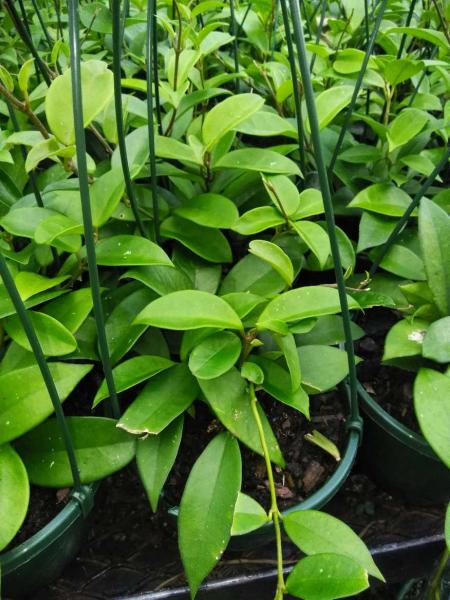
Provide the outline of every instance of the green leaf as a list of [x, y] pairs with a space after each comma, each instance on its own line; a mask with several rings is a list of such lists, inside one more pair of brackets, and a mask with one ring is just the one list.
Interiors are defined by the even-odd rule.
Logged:
[[221, 264], [212, 264], [206, 261], [185, 249], [180, 247], [174, 249], [173, 256], [173, 263], [187, 276], [192, 284], [188, 287], [211, 293], [215, 293], [219, 285], [221, 277]]
[[319, 225], [310, 221], [299, 221], [291, 223], [300, 237], [307, 245], [317, 258], [320, 266], [322, 269], [326, 263], [331, 251], [329, 238], [327, 232]]
[[249, 245], [249, 252], [263, 260], [273, 267], [273, 268], [285, 281], [288, 286], [292, 285], [294, 277], [294, 271], [292, 263], [288, 255], [277, 245], [265, 240], [252, 240]]
[[[77, 236], [76, 242], [77, 248], [81, 247], [81, 241], [78, 237], [83, 231], [83, 226], [73, 219], [71, 219], [62, 214], [58, 214], [50, 217], [42, 221], [35, 230], [34, 239], [37, 244], [58, 245], [53, 243], [56, 241], [63, 242], [67, 240], [64, 236]], [[72, 243], [68, 239], [66, 243]]]
[[[298, 345], [336, 345], [345, 341], [345, 337], [343, 325], [343, 320], [341, 316], [333, 315], [328, 315], [319, 318], [309, 331], [296, 336]], [[365, 336], [364, 330], [355, 323], [351, 322], [352, 339], [355, 340]]]
[[212, 379], [217, 377], [228, 371], [236, 362], [240, 355], [242, 346], [240, 340], [234, 333], [226, 331], [222, 331], [209, 336], [198, 344], [192, 351], [189, 358], [189, 367], [194, 376], [200, 379]]
[[422, 198], [419, 211], [419, 238], [429, 287], [432, 291], [437, 306], [444, 317], [450, 313], [450, 216], [432, 201]]
[[403, 145], [419, 134], [430, 118], [428, 114], [421, 110], [413, 108], [404, 108], [395, 118], [390, 125], [388, 131], [387, 136], [389, 144], [389, 152], [390, 152]]
[[[249, 391], [246, 383], [235, 366], [226, 373], [217, 378], [209, 380], [199, 380], [200, 387], [213, 411], [226, 428], [241, 441], [254, 451], [263, 456], [258, 430], [255, 423], [251, 407]], [[271, 459], [274, 463], [282, 467], [284, 466], [284, 460], [277, 442], [267, 418], [259, 404], [258, 409], [263, 425], [265, 436]]]
[[[29, 311], [28, 316], [35, 331], [43, 351], [46, 356], [59, 356], [69, 354], [75, 350], [77, 346], [76, 341], [71, 332], [58, 321], [52, 317], [43, 313]], [[6, 318], [4, 321], [4, 326], [7, 333], [14, 341], [27, 350], [31, 350], [31, 346], [18, 316], [14, 315]]]
[[87, 28], [93, 31], [105, 34], [112, 33], [112, 15], [110, 10], [100, 2], [94, 2], [90, 4], [81, 5], [79, 11], [81, 23]]
[[270, 112], [264, 109], [259, 111], [238, 125], [234, 130], [247, 135], [266, 137], [283, 136], [296, 139], [299, 136], [297, 130], [293, 123], [274, 112]]
[[157, 511], [159, 497], [166, 480], [175, 461], [181, 441], [183, 428], [183, 417], [182, 414], [157, 435], [150, 435], [142, 439], [137, 439], [136, 461], [140, 479], [144, 487], [153, 511]]
[[345, 351], [330, 346], [314, 345], [309, 346], [305, 345], [298, 348], [298, 352], [302, 374], [302, 384], [307, 393], [314, 394], [324, 392], [333, 388], [347, 376], [348, 372], [348, 359]]
[[156, 292], [160, 296], [168, 294], [172, 292], [192, 288], [193, 284], [184, 272], [175, 267], [159, 266], [152, 266], [140, 267], [128, 270], [122, 277], [135, 279]]
[[180, 554], [193, 598], [201, 583], [219, 560], [230, 538], [235, 507], [241, 483], [241, 458], [238, 443], [229, 433], [225, 432], [218, 435], [211, 441], [193, 466], [184, 490], [180, 506], [178, 522], [178, 535]]
[[425, 336], [423, 344], [423, 357], [442, 363], [450, 363], [450, 316], [439, 319], [431, 324]]
[[22, 524], [27, 513], [30, 493], [27, 473], [22, 461], [14, 449], [8, 444], [4, 444], [0, 446], [0, 521], [2, 525], [0, 529], [0, 551], [4, 549], [15, 536]]
[[121, 235], [101, 239], [96, 246], [97, 264], [104, 266], [134, 266], [157, 265], [172, 266], [172, 262], [163, 250], [156, 244], [145, 238], [134, 235]]
[[186, 410], [196, 398], [198, 391], [196, 381], [185, 364], [180, 363], [154, 376], [146, 385], [127, 409], [118, 422], [117, 426], [132, 434], [158, 434], [166, 428], [172, 421]]
[[232, 258], [231, 248], [228, 241], [222, 233], [216, 229], [202, 226], [177, 216], [173, 216], [164, 220], [161, 225], [161, 235], [168, 238], [177, 240], [193, 252], [208, 261], [215, 263], [231, 262]]
[[332, 553], [342, 555], [353, 560], [372, 576], [384, 581], [382, 574], [375, 564], [369, 551], [364, 543], [353, 530], [340, 520], [326, 513], [313, 510], [301, 510], [287, 515], [283, 520], [284, 527], [291, 540], [307, 555], [320, 555], [324, 553]]
[[90, 188], [90, 195], [93, 225], [98, 228], [107, 223], [113, 214], [124, 194], [125, 185], [123, 175], [121, 168], [113, 168], [96, 179]]
[[299, 208], [300, 202], [300, 195], [296, 186], [287, 176], [281, 175], [269, 177], [263, 177], [263, 183], [275, 207], [283, 214], [290, 216], [296, 213]]
[[183, 204], [175, 210], [175, 213], [185, 219], [206, 227], [219, 228], [225, 229], [233, 227], [239, 217], [237, 209], [234, 203], [224, 196], [212, 193], [205, 193], [183, 201]]
[[[387, 271], [406, 279], [421, 280], [425, 280], [426, 278], [424, 263], [421, 257], [414, 251], [406, 246], [399, 244], [393, 244], [380, 262], [380, 266]], [[376, 249], [368, 254], [373, 260], [376, 256]]]
[[75, 152], [75, 146], [72, 145], [68, 146], [61, 146], [59, 142], [53, 137], [43, 140], [34, 146], [31, 147], [27, 155], [25, 166], [26, 173], [33, 171], [41, 161], [54, 157], [63, 156], [70, 158], [74, 156]]
[[234, 265], [224, 278], [220, 290], [220, 295], [239, 292], [249, 292], [257, 295], [266, 296], [271, 296], [278, 293], [285, 288], [285, 282], [277, 272], [269, 265], [255, 256], [251, 255], [247, 255]]
[[250, 210], [243, 214], [232, 228], [235, 231], [243, 235], [251, 235], [255, 233], [258, 233], [267, 229], [276, 227], [285, 223], [285, 219], [278, 210], [271, 206], [262, 206]]
[[[317, 286], [307, 286], [286, 292], [274, 298], [267, 306], [259, 317], [257, 326], [264, 329], [264, 322], [272, 320], [280, 320], [287, 323], [301, 320], [306, 318], [338, 313], [341, 311], [338, 292], [336, 289]], [[351, 297], [347, 296], [350, 309], [356, 309], [360, 306]]]
[[430, 29], [415, 27], [394, 27], [385, 31], [386, 34], [397, 33], [404, 33], [418, 39], [426, 40], [448, 52], [449, 46], [448, 42], [443, 32]]
[[340, 452], [337, 446], [327, 437], [317, 430], [314, 430], [310, 433], [308, 433], [304, 436], [306, 440], [321, 448], [333, 457], [336, 461], [340, 461], [341, 457]]
[[450, 377], [432, 369], [422, 368], [419, 371], [414, 383], [414, 405], [417, 418], [422, 432], [430, 445], [442, 461], [450, 468], [450, 439], [449, 435], [450, 427]]
[[150, 304], [136, 317], [134, 324], [143, 324], [175, 330], [197, 329], [203, 327], [217, 327], [242, 330], [242, 323], [230, 305], [221, 298], [207, 292], [196, 290], [185, 290], [171, 293], [155, 300]]
[[147, 288], [143, 288], [132, 292], [116, 305], [106, 320], [105, 325], [105, 329], [111, 361], [114, 364], [131, 349], [139, 338], [148, 327], [144, 324], [135, 324], [134, 321], [137, 314], [155, 298], [155, 294]]
[[446, 513], [445, 524], [445, 537], [447, 548], [450, 549], [450, 503], [447, 507]]
[[399, 59], [388, 62], [384, 70], [384, 78], [394, 87], [412, 77], [423, 70], [424, 66], [422, 62], [416, 61], [409, 59]]
[[[148, 127], [145, 125], [134, 130], [126, 136], [125, 141], [131, 179], [135, 179], [140, 173], [148, 160], [149, 156]], [[116, 147], [111, 158], [111, 168], [114, 170], [119, 170], [122, 174], [120, 152], [118, 147]]]
[[0, 225], [7, 231], [13, 235], [34, 239], [34, 234], [37, 227], [42, 221], [52, 216], [59, 215], [55, 211], [40, 207], [29, 207], [27, 208], [16, 208], [12, 210], [0, 220]]
[[367, 572], [354, 560], [342, 555], [331, 553], [323, 553], [304, 558], [297, 563], [287, 579], [286, 588], [289, 593], [304, 600], [333, 600], [339, 598], [345, 598], [358, 594], [369, 587]]
[[279, 347], [283, 353], [291, 378], [291, 389], [293, 393], [300, 387], [301, 381], [301, 369], [294, 336], [291, 332], [284, 335], [276, 335], [274, 336]]
[[169, 137], [160, 136], [156, 135], [155, 138], [155, 152], [158, 157], [176, 160], [191, 163], [202, 164], [201, 160], [192, 149], [191, 147], [179, 141]]
[[255, 94], [247, 93], [241, 94], [229, 97], [214, 106], [206, 115], [203, 122], [202, 133], [203, 141], [208, 152], [224, 135], [260, 109], [264, 104], [264, 99]]
[[[319, 128], [322, 129], [326, 127], [336, 116], [336, 115], [348, 105], [353, 95], [353, 87], [349, 86], [333, 86], [333, 87], [320, 93], [316, 98], [316, 107], [319, 124]], [[309, 122], [307, 122], [307, 127], [309, 131]]]
[[[159, 356], [154, 356], [144, 355], [130, 358], [114, 368], [112, 372], [117, 393], [127, 390], [136, 385], [173, 366], [174, 362], [166, 358]], [[109, 395], [108, 387], [105, 379], [98, 390], [93, 402], [93, 408]]]
[[243, 149], [235, 150], [224, 155], [214, 166], [214, 168], [230, 168], [248, 170], [263, 173], [267, 173], [291, 175], [301, 175], [298, 166], [290, 159], [272, 150], [257, 148], [245, 148]]
[[365, 164], [376, 161], [380, 160], [382, 156], [380, 149], [376, 148], [376, 147], [364, 144], [357, 144], [345, 150], [339, 154], [339, 160], [340, 160], [354, 164]]
[[257, 385], [261, 385], [264, 380], [264, 373], [262, 369], [255, 363], [245, 361], [242, 365], [240, 373], [241, 377]]
[[88, 316], [92, 309], [93, 304], [91, 288], [83, 288], [64, 295], [46, 304], [42, 311], [57, 320], [73, 334], [79, 329]]
[[21, 271], [14, 277], [14, 281], [22, 300], [25, 301], [39, 293], [43, 292], [57, 286], [69, 278], [66, 276], [61, 276], [50, 278], [31, 272], [25, 271]]
[[263, 507], [251, 497], [239, 491], [235, 507], [231, 532], [232, 537], [248, 533], [257, 529], [269, 521], [268, 516]]
[[[0, 376], [0, 444], [13, 440], [35, 427], [53, 413], [53, 406], [39, 368], [36, 364], [3, 372]], [[51, 362], [49, 366], [50, 371], [58, 392], [60, 400], [64, 401], [84, 376], [91, 371], [93, 365]]]
[[[124, 432], [117, 429], [115, 420], [101, 417], [67, 417], [66, 420], [73, 444], [82, 483], [86, 484], [102, 479], [126, 466], [135, 457], [135, 439]], [[66, 449], [57, 419], [50, 419], [33, 430], [16, 442], [16, 447], [25, 464], [31, 482], [36, 485], [55, 488], [71, 487], [74, 483]]]
[[382, 245], [387, 240], [397, 224], [397, 220], [369, 212], [363, 211], [359, 225], [359, 236], [357, 250], [358, 254], [367, 248], [371, 248]]
[[284, 368], [274, 361], [264, 357], [264, 355], [260, 356], [251, 356], [251, 361], [258, 365], [262, 370], [264, 375], [264, 379], [261, 385], [263, 390], [281, 402], [297, 410], [303, 414], [309, 419], [309, 399], [304, 389], [300, 387], [293, 391], [289, 374]]
[[405, 192], [399, 188], [391, 184], [386, 184], [380, 183], [371, 185], [358, 193], [348, 205], [351, 208], [362, 208], [367, 210], [373, 212], [388, 216], [397, 217], [401, 217], [409, 206], [411, 202], [410, 196]]
[[299, 198], [300, 204], [299, 208], [292, 217], [293, 220], [302, 219], [321, 214], [324, 212], [323, 200], [321, 192], [314, 188], [307, 188], [300, 193]]
[[[47, 92], [45, 99], [45, 110], [48, 124], [51, 130], [59, 140], [67, 146], [75, 143], [74, 121], [72, 103], [71, 69], [67, 69], [64, 73], [53, 80]], [[81, 80], [83, 104], [83, 124], [86, 128], [104, 109], [113, 96], [113, 74], [107, 67], [107, 63], [97, 60], [90, 60], [81, 64]]]
[[[394, 324], [388, 333], [386, 337], [382, 361], [387, 363], [401, 365], [396, 359], [409, 357], [422, 356], [422, 346], [429, 324], [427, 321], [415, 318], [411, 321], [404, 319]], [[409, 360], [409, 362], [412, 368], [416, 364]]]
[[231, 292], [231, 293], [222, 295], [222, 297], [235, 311], [242, 320], [249, 315], [256, 307], [263, 303], [267, 302], [266, 298], [247, 292]]

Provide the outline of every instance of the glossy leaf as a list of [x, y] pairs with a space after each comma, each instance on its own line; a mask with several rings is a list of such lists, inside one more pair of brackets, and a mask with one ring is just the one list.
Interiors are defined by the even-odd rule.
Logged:
[[[259, 435], [251, 409], [250, 397], [246, 382], [241, 376], [238, 370], [234, 367], [225, 374], [215, 379], [207, 380], [199, 380], [200, 387], [213, 411], [226, 428], [241, 441], [258, 454], [263, 455]], [[266, 416], [258, 404], [258, 409], [260, 414], [271, 459], [277, 465], [284, 466], [284, 460], [277, 442]]]
[[216, 436], [209, 444], [194, 464], [185, 487], [181, 501], [178, 522], [178, 536], [180, 553], [193, 598], [200, 584], [213, 568], [220, 558], [230, 538], [235, 507], [241, 484], [241, 458], [238, 443], [229, 433], [225, 432]]
[[333, 600], [339, 598], [346, 598], [361, 592], [369, 587], [367, 572], [355, 561], [345, 556], [332, 553], [323, 553], [304, 558], [297, 563], [287, 579], [286, 586], [288, 593], [304, 600]]
[[276, 227], [285, 223], [285, 219], [277, 209], [271, 206], [262, 206], [250, 210], [242, 215], [232, 229], [242, 235], [249, 235], [263, 231], [267, 229]]
[[[90, 483], [108, 476], [126, 466], [135, 456], [135, 438], [116, 428], [116, 420], [100, 417], [67, 417], [67, 423], [73, 444], [82, 483]], [[56, 419], [50, 419], [23, 437], [16, 443], [16, 447], [25, 464], [31, 482], [37, 485], [56, 488], [71, 487], [74, 483], [64, 442]]]
[[[0, 444], [13, 440], [35, 427], [53, 413], [53, 407], [46, 387], [38, 366], [34, 363], [33, 365], [2, 372], [0, 376]], [[50, 362], [49, 368], [57, 389], [61, 401], [65, 400], [84, 376], [91, 371], [93, 365]]]
[[88, 316], [92, 309], [93, 303], [91, 290], [88, 288], [83, 288], [64, 295], [46, 304], [42, 312], [54, 318], [67, 328], [72, 334], [77, 331]]
[[257, 385], [261, 385], [264, 380], [264, 373], [260, 366], [255, 363], [246, 361], [242, 364], [240, 374], [241, 372], [241, 377]]
[[319, 262], [320, 267], [323, 268], [331, 251], [329, 239], [327, 232], [319, 225], [310, 221], [297, 221], [292, 224], [295, 230], [317, 258]]
[[[317, 286], [305, 286], [305, 287], [289, 291], [274, 298], [267, 306], [261, 314], [258, 321], [258, 327], [263, 329], [265, 321], [276, 320], [280, 320], [287, 323], [301, 320], [306, 318], [334, 314], [340, 312], [340, 306], [338, 293], [335, 289]], [[348, 297], [349, 309], [355, 309], [359, 306], [353, 298]]]
[[[316, 322], [310, 330], [304, 333], [297, 335], [296, 339], [299, 346], [306, 345], [336, 345], [345, 341], [345, 337], [342, 317], [335, 315], [326, 315], [328, 316], [319, 317]], [[352, 339], [357, 340], [365, 335], [364, 330], [355, 323], [351, 322]]]
[[206, 115], [203, 122], [202, 133], [203, 141], [208, 152], [228, 131], [230, 131], [242, 122], [260, 109], [264, 103], [264, 99], [255, 94], [245, 93], [229, 97], [214, 106]]
[[166, 480], [175, 461], [181, 441], [183, 426], [183, 416], [180, 416], [167, 426], [162, 432], [157, 435], [150, 435], [144, 438], [137, 440], [136, 461], [140, 479], [144, 487], [153, 511], [156, 512], [160, 495]]
[[300, 195], [298, 189], [291, 179], [283, 175], [278, 175], [270, 177], [263, 177], [263, 182], [268, 194], [277, 210], [286, 216], [290, 216], [296, 213], [299, 208], [300, 202]]
[[397, 148], [405, 144], [420, 133], [420, 132], [429, 120], [429, 115], [421, 110], [413, 108], [406, 108], [397, 115], [390, 125], [387, 135], [389, 146], [389, 151], [391, 152]]
[[311, 443], [319, 447], [329, 454], [337, 461], [341, 461], [341, 456], [338, 448], [334, 442], [317, 430], [313, 430], [312, 432], [305, 435], [305, 439]]
[[198, 388], [194, 378], [185, 364], [180, 363], [154, 376], [130, 405], [116, 426], [136, 435], [147, 434], [158, 434], [166, 428], [170, 423], [190, 406], [197, 396]]
[[15, 450], [8, 444], [4, 444], [0, 446], [0, 521], [2, 524], [0, 528], [0, 551], [4, 549], [15, 536], [22, 524], [27, 513], [30, 492], [28, 478], [26, 470], [21, 459]]
[[172, 292], [186, 289], [190, 289], [194, 286], [185, 273], [176, 267], [172, 267], [152, 265], [153, 266], [139, 267], [128, 270], [123, 276], [123, 278], [131, 278], [141, 282], [146, 286], [155, 291], [158, 295], [162, 296]]
[[[43, 351], [46, 356], [59, 356], [69, 354], [75, 350], [77, 346], [76, 341], [71, 332], [58, 321], [54, 318], [46, 314], [37, 312], [29, 311], [28, 316], [33, 326]], [[14, 315], [5, 319], [4, 324], [5, 329], [10, 337], [21, 346], [28, 350], [32, 349], [18, 316]]]
[[157, 265], [172, 266], [172, 262], [163, 250], [156, 244], [145, 238], [132, 235], [120, 235], [102, 239], [97, 243], [96, 248], [97, 263], [102, 266], [134, 266]]
[[450, 363], [450, 316], [448, 316], [433, 322], [430, 326], [425, 336], [423, 344], [423, 356], [441, 363]]
[[423, 198], [420, 205], [419, 214], [419, 236], [428, 284], [433, 294], [436, 303], [443, 316], [450, 315], [450, 216], [441, 208], [431, 201]]
[[262, 389], [281, 402], [297, 410], [303, 414], [309, 419], [309, 399], [307, 394], [304, 389], [300, 387], [293, 391], [289, 374], [284, 368], [274, 361], [264, 357], [264, 355], [260, 356], [251, 356], [251, 361], [258, 365], [263, 370], [264, 379], [261, 385]]
[[243, 149], [235, 150], [225, 155], [216, 163], [215, 168], [230, 168], [254, 171], [265, 173], [292, 175], [299, 175], [300, 173], [296, 164], [290, 159], [272, 150], [257, 148], [245, 148]]
[[[173, 366], [174, 362], [161, 356], [152, 356], [144, 355], [133, 357], [123, 362], [117, 366], [112, 370], [116, 391], [119, 393], [128, 389]], [[109, 396], [108, 388], [105, 379], [101, 385], [97, 392], [93, 402], [93, 407]]]
[[226, 197], [219, 194], [205, 193], [183, 201], [182, 205], [175, 210], [175, 213], [185, 219], [206, 227], [227, 229], [234, 226], [239, 216], [237, 209], [234, 203]]
[[369, 186], [357, 194], [348, 206], [351, 208], [362, 208], [366, 210], [388, 216], [397, 217], [401, 217], [409, 206], [411, 202], [410, 196], [401, 189], [391, 184], [378, 183]]
[[230, 262], [232, 259], [231, 248], [226, 238], [221, 232], [214, 228], [202, 226], [177, 216], [172, 216], [163, 221], [161, 225], [161, 235], [168, 238], [176, 240], [203, 259], [216, 263]]
[[257, 529], [269, 521], [268, 515], [260, 504], [251, 497], [241, 492], [239, 492], [234, 512], [231, 534], [233, 536], [242, 535], [248, 533]]
[[[72, 104], [72, 93], [71, 70], [67, 69], [64, 73], [53, 80], [47, 92], [45, 99], [45, 110], [48, 124], [51, 130], [61, 142], [68, 146], [75, 143], [74, 122]], [[81, 82], [83, 102], [83, 123], [84, 127], [88, 126], [98, 114], [102, 112], [113, 96], [113, 74], [107, 67], [107, 63], [97, 60], [90, 60], [81, 64]]]
[[234, 265], [224, 278], [220, 290], [220, 294], [226, 294], [240, 292], [249, 292], [257, 295], [266, 296], [270, 296], [276, 294], [285, 288], [285, 282], [277, 272], [269, 265], [255, 256], [251, 255], [247, 255]]
[[228, 371], [237, 361], [241, 352], [241, 341], [234, 333], [226, 331], [222, 331], [209, 336], [192, 349], [189, 359], [189, 367], [194, 376], [200, 379], [212, 379], [217, 377]]
[[[400, 358], [419, 356], [422, 354], [422, 346], [429, 324], [427, 321], [415, 318], [411, 321], [404, 319], [394, 324], [389, 331], [386, 337], [382, 362], [391, 362], [395, 359]], [[414, 363], [410, 362], [412, 368]]]
[[342, 555], [353, 560], [371, 575], [383, 581], [384, 579], [365, 544], [351, 528], [340, 520], [326, 513], [315, 510], [303, 510], [288, 514], [283, 521], [286, 532], [292, 541], [307, 555], [320, 555], [324, 553], [332, 553]]
[[450, 377], [432, 369], [424, 368], [419, 370], [419, 372], [415, 380], [414, 387], [414, 402], [415, 412], [422, 432], [430, 445], [442, 461], [450, 468], [450, 439], [449, 435], [450, 427]]
[[172, 293], [157, 299], [150, 304], [136, 317], [134, 324], [143, 324], [170, 329], [180, 330], [193, 329], [204, 327], [219, 327], [233, 329], [242, 329], [242, 324], [239, 318], [229, 304], [219, 297], [209, 293], [197, 290], [186, 290]]
[[252, 240], [249, 245], [249, 252], [253, 254], [271, 265], [276, 272], [283, 278], [288, 286], [292, 284], [294, 277], [294, 271], [291, 260], [283, 250], [277, 245], [265, 240]]
[[[323, 392], [332, 389], [346, 377], [348, 373], [348, 361], [346, 352], [334, 347], [319, 345], [306, 345], [298, 348], [299, 357], [302, 374], [302, 384], [304, 388], [308, 393], [313, 394]], [[357, 358], [356, 362], [360, 362]]]
[[353, 95], [353, 86], [333, 86], [333, 87], [319, 94], [316, 99], [316, 107], [320, 130], [324, 128], [334, 119], [336, 115], [348, 105]]

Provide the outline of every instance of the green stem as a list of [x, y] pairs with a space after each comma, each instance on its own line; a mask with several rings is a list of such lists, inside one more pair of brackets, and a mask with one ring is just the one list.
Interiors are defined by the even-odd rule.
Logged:
[[442, 555], [437, 568], [431, 580], [426, 596], [426, 600], [440, 600], [440, 591], [439, 589], [442, 576], [444, 570], [450, 557], [449, 549], [446, 547]]
[[280, 524], [281, 516], [280, 512], [278, 508], [273, 472], [268, 448], [260, 415], [258, 409], [258, 402], [253, 384], [249, 383], [252, 412], [257, 426], [266, 466], [268, 477], [269, 487], [271, 499], [271, 506], [269, 514], [273, 522], [275, 532], [277, 563], [277, 587], [275, 596], [275, 600], [282, 600], [285, 590], [285, 586], [283, 570], [283, 556], [282, 547], [281, 528]]

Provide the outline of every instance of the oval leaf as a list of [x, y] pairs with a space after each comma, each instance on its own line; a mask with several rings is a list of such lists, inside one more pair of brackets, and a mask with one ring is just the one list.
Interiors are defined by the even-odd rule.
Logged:
[[202, 226], [214, 228], [230, 228], [237, 222], [239, 215], [237, 209], [234, 203], [226, 197], [219, 194], [209, 193], [204, 193], [184, 201], [182, 205], [175, 210], [175, 213], [183, 218]]
[[226, 301], [212, 294], [198, 290], [183, 290], [166, 295], [157, 299], [144, 308], [134, 321], [135, 324], [144, 324], [169, 329], [182, 330], [197, 329], [203, 327], [214, 327], [234, 329], [242, 329], [242, 324], [238, 316]]
[[246, 534], [257, 529], [270, 520], [264, 509], [259, 503], [249, 496], [243, 493], [239, 492], [235, 508], [231, 534], [234, 536]]
[[[81, 481], [85, 484], [101, 479], [123, 468], [135, 457], [135, 438], [116, 428], [116, 420], [102, 417], [68, 417], [66, 420], [73, 443], [77, 460]], [[37, 485], [56, 488], [71, 487], [74, 483], [64, 442], [56, 419], [50, 419], [23, 437], [16, 443], [16, 447], [26, 466], [31, 482]]]
[[235, 506], [241, 483], [241, 458], [238, 443], [229, 433], [224, 432], [215, 437], [208, 445], [194, 465], [187, 481], [181, 502], [178, 521], [180, 553], [193, 598], [203, 580], [208, 575], [220, 558], [227, 545], [230, 538]]
[[4, 549], [14, 537], [20, 528], [25, 518], [27, 512], [29, 500], [29, 483], [27, 473], [24, 464], [14, 449], [8, 444], [2, 444], [0, 450], [0, 551]]
[[241, 352], [241, 341], [233, 332], [223, 331], [209, 336], [194, 348], [189, 357], [189, 367], [194, 376], [200, 379], [212, 379], [221, 375], [226, 372], [235, 364], [239, 357]]
[[288, 255], [277, 245], [265, 240], [252, 240], [249, 245], [249, 252], [263, 260], [272, 266], [274, 270], [278, 272], [289, 287], [292, 283], [294, 278], [294, 271], [292, 263]]
[[171, 261], [164, 251], [156, 244], [147, 239], [133, 235], [122, 235], [106, 238], [101, 240], [97, 243], [96, 248], [97, 264], [104, 266], [134, 266], [157, 265], [173, 266]]

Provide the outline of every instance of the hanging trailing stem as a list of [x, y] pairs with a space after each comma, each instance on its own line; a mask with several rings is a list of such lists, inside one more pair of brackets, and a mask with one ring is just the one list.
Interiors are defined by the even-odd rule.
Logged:
[[264, 457], [267, 471], [271, 503], [269, 514], [274, 526], [276, 543], [277, 571], [277, 586], [274, 600], [282, 600], [285, 592], [285, 586], [283, 570], [283, 560], [281, 530], [281, 514], [278, 507], [272, 466], [262, 423], [258, 408], [258, 402], [253, 383], [250, 383], [250, 392], [252, 412], [257, 426]]

